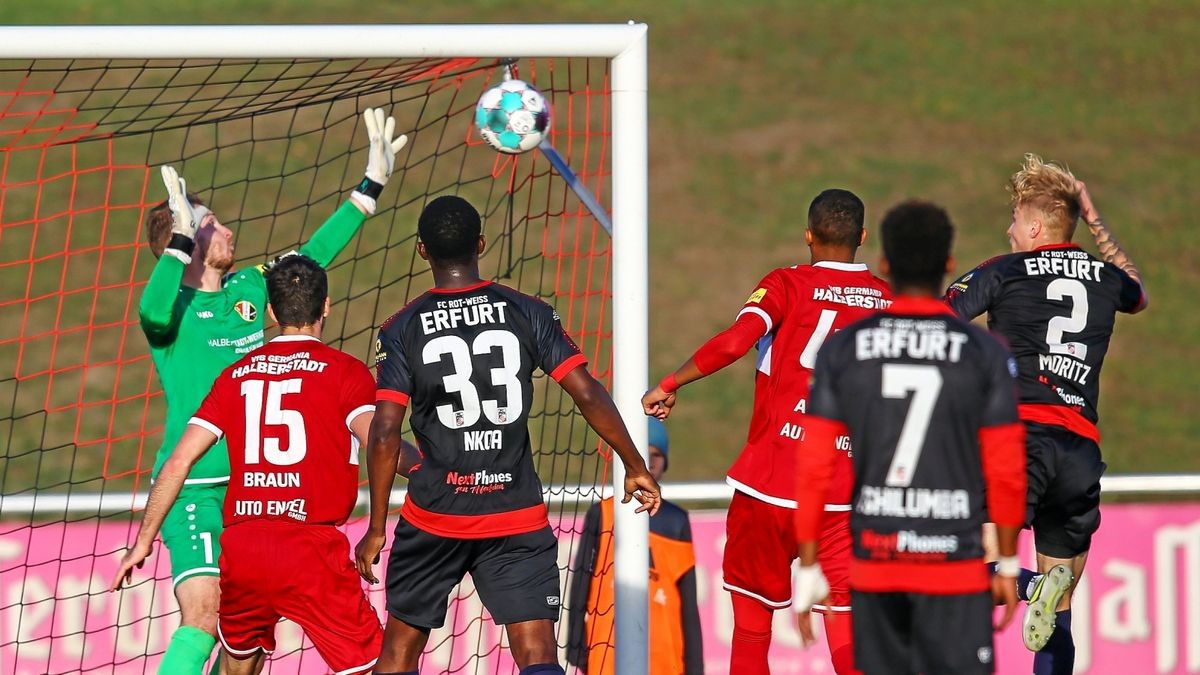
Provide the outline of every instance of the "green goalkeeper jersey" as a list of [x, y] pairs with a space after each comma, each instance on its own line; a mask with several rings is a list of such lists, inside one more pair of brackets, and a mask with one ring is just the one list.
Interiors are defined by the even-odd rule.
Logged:
[[[179, 440], [188, 422], [223, 369], [263, 344], [267, 297], [263, 264], [226, 275], [220, 291], [201, 291], [181, 284], [186, 264], [170, 254], [159, 258], [143, 293], [139, 307], [140, 323], [149, 343], [152, 360], [158, 373], [166, 404], [166, 415], [162, 444], [157, 453], [153, 475], [157, 474]], [[340, 253], [358, 231], [366, 216], [348, 201], [340, 207], [298, 251], [325, 267]], [[213, 450], [205, 453], [188, 474], [187, 484], [214, 484], [227, 482], [230, 474], [228, 453], [223, 437]]]

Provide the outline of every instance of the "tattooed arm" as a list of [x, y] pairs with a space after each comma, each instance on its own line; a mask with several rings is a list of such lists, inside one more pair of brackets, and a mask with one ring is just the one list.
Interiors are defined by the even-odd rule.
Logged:
[[1144, 309], [1148, 304], [1148, 298], [1142, 277], [1138, 269], [1130, 257], [1120, 245], [1102, 220], [1092, 200], [1085, 184], [1081, 181], [1077, 181], [1082, 218], [1089, 229], [1095, 241], [1102, 259], [1124, 271], [1141, 288], [1141, 297], [1133, 311], [1135, 313]]
[[1097, 245], [1100, 255], [1103, 260], [1116, 266], [1124, 271], [1141, 285], [1142, 281], [1140, 273], [1129, 256], [1122, 248], [1110, 231], [1104, 224], [1092, 201], [1085, 184], [1081, 181], [1077, 181], [1082, 218], [1089, 229]]

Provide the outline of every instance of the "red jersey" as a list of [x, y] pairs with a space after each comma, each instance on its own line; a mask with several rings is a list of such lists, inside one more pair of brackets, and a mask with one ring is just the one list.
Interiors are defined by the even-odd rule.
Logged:
[[357, 359], [308, 336], [278, 336], [224, 370], [190, 422], [227, 438], [231, 471], [224, 507], [225, 527], [254, 519], [313, 524], [340, 525], [347, 520], [356, 502], [359, 472], [358, 445], [348, 427], [356, 416], [374, 411], [375, 383], [367, 367]]
[[[795, 451], [803, 430], [803, 417], [806, 412], [809, 382], [818, 349], [832, 333], [890, 305], [891, 294], [887, 283], [871, 274], [865, 264], [824, 261], [775, 270], [762, 279], [738, 315], [750, 313], [761, 317], [765, 325], [763, 337], [759, 341], [754, 405], [747, 443], [727, 474], [727, 482], [735, 489], [772, 504], [795, 509]], [[853, 479], [849, 437], [838, 438], [839, 457], [826, 504], [827, 511], [848, 511]]]

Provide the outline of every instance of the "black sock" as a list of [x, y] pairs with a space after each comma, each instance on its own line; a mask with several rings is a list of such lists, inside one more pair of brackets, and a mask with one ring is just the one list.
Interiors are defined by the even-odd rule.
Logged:
[[[1021, 601], [1029, 602], [1029, 591], [1033, 580], [1041, 574], [1025, 568], [1021, 568], [1016, 581], [1017, 596]], [[998, 563], [992, 562], [987, 564], [991, 575], [996, 575]]]
[[1033, 671], [1035, 675], [1070, 675], [1073, 671], [1075, 656], [1075, 647], [1071, 630], [1071, 609], [1056, 612], [1056, 618], [1054, 631], [1045, 647], [1034, 655]]

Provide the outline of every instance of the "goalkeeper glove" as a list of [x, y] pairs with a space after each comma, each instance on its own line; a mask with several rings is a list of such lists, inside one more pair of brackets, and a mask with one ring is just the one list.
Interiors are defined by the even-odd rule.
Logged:
[[829, 593], [829, 585], [819, 565], [812, 565], [806, 566], [797, 564], [793, 577], [793, 610], [798, 613], [806, 613], [810, 611], [813, 605], [827, 597]]
[[186, 264], [191, 263], [191, 254], [194, 248], [194, 240], [199, 226], [210, 211], [207, 207], [200, 205], [193, 205], [188, 197], [185, 180], [170, 165], [163, 165], [160, 170], [168, 195], [167, 203], [172, 215], [172, 237], [164, 252], [178, 258]]
[[403, 134], [393, 139], [395, 120], [390, 116], [385, 118], [384, 111], [380, 108], [367, 108], [363, 114], [369, 140], [368, 162], [364, 178], [351, 195], [351, 199], [358, 203], [369, 214], [374, 214], [377, 206], [376, 201], [394, 168], [395, 155], [407, 144], [407, 136]]

